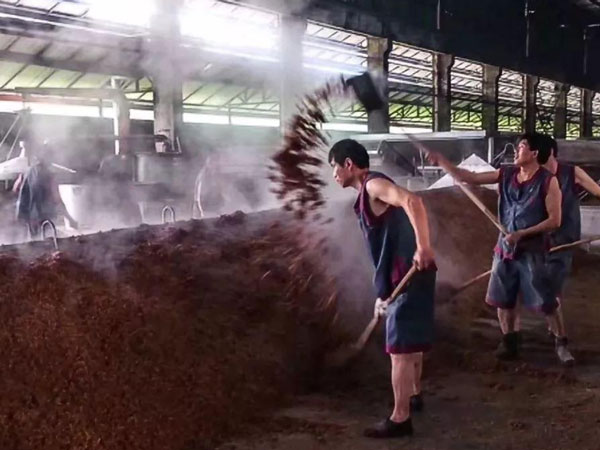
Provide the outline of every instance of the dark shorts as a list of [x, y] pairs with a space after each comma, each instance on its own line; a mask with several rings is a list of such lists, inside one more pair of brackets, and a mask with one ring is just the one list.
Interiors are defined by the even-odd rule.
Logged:
[[571, 271], [573, 256], [572, 250], [571, 252], [566, 250], [548, 254], [546, 261], [546, 266], [548, 271], [548, 275], [553, 289], [554, 295], [559, 297], [562, 295], [566, 281]]
[[390, 354], [407, 354], [428, 351], [431, 347], [434, 335], [434, 299], [436, 275], [436, 271], [423, 271], [415, 274], [406, 291], [398, 296], [394, 302], [389, 306], [386, 324], [386, 351]]
[[520, 293], [524, 306], [532, 310], [539, 311], [545, 314], [552, 314], [556, 309], [558, 305], [549, 277], [544, 254], [526, 252], [513, 259], [502, 259], [499, 255], [494, 255], [492, 270], [487, 292], [486, 301], [489, 305], [502, 309], [512, 309], [516, 307], [518, 294]]

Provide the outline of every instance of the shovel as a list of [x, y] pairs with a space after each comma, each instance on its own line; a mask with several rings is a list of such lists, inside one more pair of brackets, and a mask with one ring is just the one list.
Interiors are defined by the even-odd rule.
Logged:
[[600, 235], [597, 235], [592, 237], [584, 239], [570, 243], [561, 245], [551, 248], [549, 252], [552, 253], [560, 251], [569, 249], [577, 246], [591, 243], [600, 240]]
[[467, 196], [484, 214], [501, 233], [506, 236], [508, 233], [506, 229], [500, 224], [496, 217], [471, 190], [468, 186], [463, 183], [457, 182], [458, 187], [464, 192]]
[[[483, 203], [472, 191], [467, 185], [455, 179], [456, 184], [463, 192], [475, 205], [491, 222], [503, 235], [508, 235], [508, 232], [503, 225], [501, 225], [496, 217]], [[407, 134], [408, 139], [419, 149], [425, 152], [429, 151], [420, 143], [420, 141], [413, 136], [409, 134]]]
[[[346, 347], [344, 347], [336, 351], [326, 358], [326, 367], [331, 368], [337, 368], [342, 367], [352, 360], [363, 350], [373, 333], [380, 320], [381, 316], [377, 313], [371, 320], [359, 337], [356, 342]], [[388, 300], [385, 302], [387, 307], [394, 302], [400, 293], [407, 285], [417, 271], [417, 267], [413, 265], [392, 293]]]
[[491, 270], [476, 276], [469, 280], [459, 286], [455, 286], [447, 282], [440, 282], [436, 294], [436, 301], [447, 302], [455, 298], [459, 294], [473, 285], [480, 281], [484, 279], [491, 274]]
[[[550, 249], [548, 253], [553, 253], [561, 251], [570, 249], [580, 245], [584, 245], [600, 240], [600, 236], [595, 236], [588, 238], [584, 239], [570, 243], [557, 246]], [[450, 300], [459, 293], [483, 279], [490, 275], [492, 271], [488, 270], [466, 282], [458, 288], [454, 288], [448, 296]]]
[[361, 75], [342, 80], [345, 88], [353, 91], [356, 97], [363, 106], [369, 112], [383, 108], [385, 104], [382, 96], [376, 86], [375, 80], [373, 78], [367, 71]]

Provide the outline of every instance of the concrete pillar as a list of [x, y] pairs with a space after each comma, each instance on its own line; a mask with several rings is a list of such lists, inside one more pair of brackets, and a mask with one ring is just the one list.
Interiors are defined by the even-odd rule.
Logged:
[[433, 60], [433, 131], [451, 131], [451, 69], [454, 62], [454, 56], [445, 54], [433, 53]]
[[368, 70], [381, 89], [382, 97], [384, 101], [384, 106], [380, 109], [369, 112], [368, 117], [368, 132], [376, 134], [386, 134], [390, 132], [389, 97], [389, 84], [388, 80], [389, 70], [389, 56], [393, 47], [393, 43], [390, 39], [368, 36]]
[[525, 75], [524, 106], [525, 104], [525, 132], [530, 133], [535, 132], [537, 116], [536, 111], [537, 88], [539, 83], [539, 76]]
[[291, 118], [297, 111], [297, 105], [299, 98], [304, 91], [303, 66], [303, 40], [307, 25], [306, 19], [294, 16], [281, 16], [280, 21], [280, 29], [281, 37], [280, 42], [281, 80], [280, 103], [280, 118], [282, 132]]
[[565, 139], [567, 134], [567, 96], [570, 86], [562, 83], [555, 83], [556, 106], [554, 116], [554, 121], [553, 134], [556, 139]]
[[[126, 138], [131, 135], [131, 129], [130, 110], [126, 96], [123, 94], [116, 94], [112, 102], [113, 111], [114, 111], [113, 124], [114, 136]], [[126, 154], [129, 150], [130, 141], [128, 139], [118, 140], [115, 140], [115, 155]], [[121, 92], [128, 80], [124, 78], [116, 77], [111, 78], [111, 87]]]
[[182, 0], [158, 0], [157, 5], [157, 12], [151, 22], [152, 64], [148, 69], [153, 83], [154, 105], [154, 133], [166, 136], [168, 141], [155, 144], [157, 152], [169, 152], [178, 149], [178, 138], [183, 122], [183, 98], [182, 89], [183, 81], [179, 61], [179, 47], [181, 38], [179, 20], [179, 16]]
[[580, 116], [580, 137], [588, 138], [593, 136], [593, 121], [592, 106], [594, 95], [594, 91], [587, 89], [582, 89], [581, 111]]
[[485, 64], [483, 67], [483, 86], [482, 90], [483, 97], [482, 116], [483, 128], [487, 134], [495, 134], [498, 130], [498, 103], [499, 81], [501, 73], [501, 68], [499, 67]]

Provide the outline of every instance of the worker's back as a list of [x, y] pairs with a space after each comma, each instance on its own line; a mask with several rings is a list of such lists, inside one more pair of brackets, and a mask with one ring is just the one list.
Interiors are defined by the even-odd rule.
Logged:
[[53, 191], [53, 176], [47, 166], [42, 162], [38, 162], [27, 171], [25, 175], [21, 186], [19, 192], [17, 204], [17, 219], [28, 222], [43, 222], [44, 220], [53, 219], [56, 214], [56, 204]]

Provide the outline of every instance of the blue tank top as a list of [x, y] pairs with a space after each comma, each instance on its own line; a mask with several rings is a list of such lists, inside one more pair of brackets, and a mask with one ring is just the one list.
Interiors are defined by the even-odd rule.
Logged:
[[[500, 169], [499, 186], [499, 207], [498, 211], [500, 222], [509, 233], [534, 226], [548, 218], [545, 202], [549, 184], [554, 175], [541, 166], [532, 178], [522, 183], [518, 181], [519, 167], [512, 166]], [[519, 241], [516, 248], [513, 248], [506, 243], [501, 234], [495, 251], [506, 259], [510, 259], [522, 252], [544, 252], [548, 250], [549, 242], [547, 233], [542, 233], [524, 238]]]
[[575, 175], [575, 167], [570, 165], [559, 163], [556, 174], [562, 193], [562, 214], [561, 227], [550, 235], [551, 246], [555, 246], [574, 242], [581, 239], [581, 226], [580, 203]]
[[369, 196], [366, 187], [368, 181], [378, 178], [384, 178], [392, 182], [390, 178], [381, 173], [375, 172], [369, 172], [361, 187], [359, 195], [355, 203], [354, 208], [357, 215], [375, 267], [374, 283], [378, 296], [385, 301], [391, 294], [394, 288], [402, 279], [411, 268], [416, 248], [416, 237], [411, 223], [403, 208], [388, 206], [387, 210], [379, 216], [375, 216], [370, 207]]

